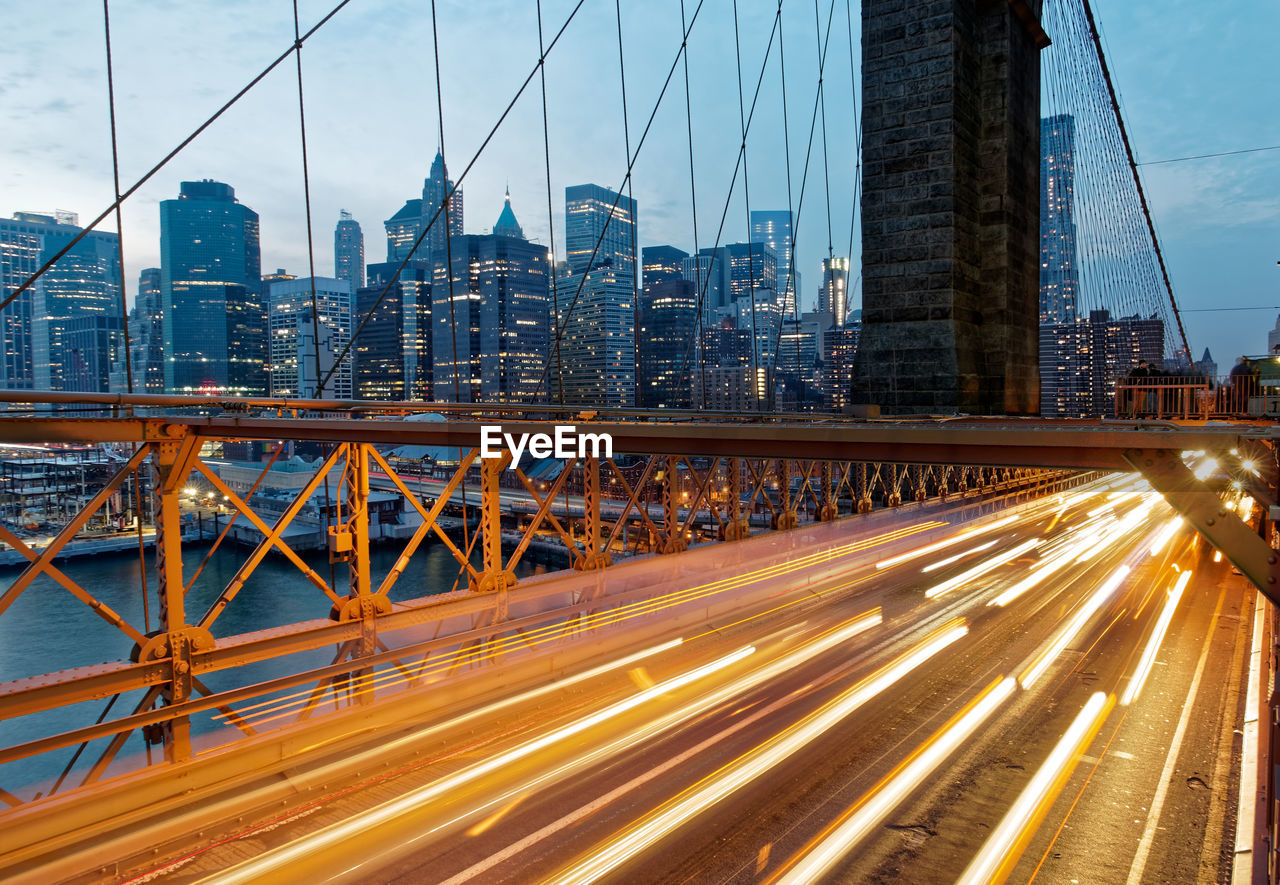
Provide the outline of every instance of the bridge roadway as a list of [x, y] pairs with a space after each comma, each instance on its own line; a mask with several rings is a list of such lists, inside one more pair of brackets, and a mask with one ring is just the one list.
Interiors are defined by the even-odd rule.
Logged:
[[[954, 882], [983, 857], [1018, 882], [1224, 882], [1231, 864], [1239, 761], [1233, 735], [1242, 719], [1254, 592], [1185, 528], [1174, 528], [1169, 508], [1120, 477], [927, 536], [898, 538], [884, 528], [838, 553], [839, 574], [806, 587], [818, 565], [797, 553], [793, 565], [725, 579], [762, 582], [772, 597], [766, 608], [625, 657], [602, 657], [550, 687], [457, 712], [396, 758], [389, 737], [380, 762], [237, 821], [210, 821], [141, 857], [123, 858], [111, 880], [242, 882], [660, 882], [851, 881]], [[963, 881], [989, 881], [984, 868]]]

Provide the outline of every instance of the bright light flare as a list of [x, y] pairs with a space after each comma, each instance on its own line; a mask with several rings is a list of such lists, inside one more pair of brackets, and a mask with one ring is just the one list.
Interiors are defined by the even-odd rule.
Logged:
[[1114, 704], [1114, 697], [1100, 692], [1093, 694], [1031, 781], [1025, 788], [959, 879], [957, 885], [971, 885], [1002, 881], [1017, 861], [1032, 832], [1074, 768], [1080, 752], [1091, 742]]
[[967, 634], [969, 628], [961, 621], [955, 621], [937, 630], [926, 640], [850, 688], [810, 716], [732, 761], [613, 838], [567, 869], [551, 877], [548, 881], [568, 885], [586, 885], [599, 879], [661, 839], [673, 830], [758, 777], [767, 773], [938, 653]]
[[936, 598], [986, 574], [1026, 553], [1030, 552], [1040, 546], [1042, 540], [1037, 538], [1029, 540], [974, 567], [927, 590], [924, 596], [931, 599]]
[[1131, 570], [1127, 565], [1120, 565], [1074, 614], [1065, 626], [1059, 630], [1049, 645], [1019, 676], [1019, 682], [1024, 689], [1028, 689], [1039, 680], [1058, 656], [1076, 637], [1088, 622], [1108, 601]]
[[1180, 574], [1173, 588], [1169, 591], [1167, 599], [1139, 662], [1121, 699], [1120, 704], [1127, 707], [1138, 697], [1148, 677], [1156, 656], [1166, 634], [1177, 606], [1192, 575], [1191, 570]]
[[986, 533], [1010, 524], [1019, 517], [1012, 515], [958, 534], [943, 540], [894, 557], [888, 558], [874, 564], [877, 570], [888, 568], [929, 554], [948, 547], [978, 535]]
[[867, 836], [892, 810], [915, 790], [1001, 706], [1016, 690], [1016, 680], [1009, 677], [993, 683], [938, 731], [884, 781], [847, 812], [843, 822], [836, 820], [816, 845], [776, 881], [781, 885], [797, 885], [816, 881], [828, 873], [850, 849]]
[[1202, 481], [1207, 479], [1219, 468], [1219, 464], [1217, 460], [1213, 458], [1207, 458], [1196, 467], [1193, 472], [1195, 477]]

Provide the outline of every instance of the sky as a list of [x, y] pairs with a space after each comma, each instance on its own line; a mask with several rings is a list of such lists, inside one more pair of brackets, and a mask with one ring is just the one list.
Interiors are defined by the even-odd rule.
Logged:
[[[526, 236], [562, 250], [564, 187], [588, 181], [617, 189], [624, 181], [629, 133], [640, 246], [670, 243], [693, 252], [695, 199], [698, 246], [746, 240], [746, 208], [786, 209], [789, 197], [799, 211], [797, 236], [802, 306], [816, 302], [821, 257], [858, 252], [855, 192], [860, 3], [784, 3], [779, 41], [773, 2], [746, 0], [737, 4], [743, 99], [748, 113], [763, 69], [746, 155], [746, 192], [734, 169], [741, 137], [733, 2], [684, 0], [686, 16], [698, 10], [688, 44], [690, 115], [686, 116], [684, 70], [678, 67], [658, 102], [680, 46], [681, 0], [621, 3], [628, 132], [624, 133], [616, 10], [607, 0], [584, 0], [546, 60], [552, 220], [549, 224], [541, 82], [535, 74], [487, 146], [481, 145], [538, 60], [537, 2], [436, 0], [444, 147], [450, 173], [455, 179], [476, 158], [463, 183], [467, 232], [487, 232], [499, 215], [506, 186]], [[363, 226], [369, 263], [385, 257], [383, 222], [419, 192], [440, 142], [430, 0], [351, 0], [304, 45], [302, 56], [315, 273], [333, 275], [333, 228], [343, 208]], [[1176, 0], [1093, 0], [1135, 152], [1140, 162], [1280, 144], [1274, 36], [1280, 32], [1280, 4], [1250, 0], [1225, 5]], [[102, 6], [87, 0], [68, 0], [55, 8], [33, 3], [0, 4], [1, 57], [0, 217], [16, 211], [75, 210], [85, 223], [111, 204], [113, 194]], [[1194, 354], [1208, 346], [1225, 373], [1236, 354], [1262, 352], [1280, 301], [1280, 150], [1142, 167], [1142, 176]], [[284, 0], [117, 0], [111, 4], [112, 51], [122, 188], [127, 188], [292, 43], [292, 5]], [[159, 200], [176, 197], [181, 180], [212, 178], [234, 185], [238, 199], [262, 215], [262, 269], [309, 273], [296, 65], [289, 57], [144, 185], [124, 205], [124, 248], [130, 299], [141, 268], [159, 263]], [[543, 0], [543, 35], [548, 44], [573, 11], [577, 0]], [[833, 9], [824, 75], [824, 101], [815, 113], [820, 28], [826, 34], [828, 8]], [[298, 0], [303, 32], [330, 11], [331, 0]], [[1267, 311], [1223, 311], [1262, 305]]]

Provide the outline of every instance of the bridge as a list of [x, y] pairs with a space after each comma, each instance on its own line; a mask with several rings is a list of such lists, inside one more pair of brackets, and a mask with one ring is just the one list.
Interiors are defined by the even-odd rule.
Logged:
[[[457, 315], [453, 254], [416, 282], [447, 291], [447, 376], [431, 400], [338, 398], [332, 392], [378, 310], [421, 267], [413, 257], [443, 215], [447, 250], [461, 185], [523, 94], [543, 79], [583, 2], [553, 28], [537, 7], [539, 46], [526, 78], [460, 176], [423, 204], [424, 224], [326, 365], [313, 266], [310, 397], [156, 391], [134, 372], [126, 325], [124, 391], [0, 389], [0, 455], [22, 465], [0, 476], [0, 541], [22, 561], [0, 581], [0, 875], [10, 882], [999, 881], [1275, 881], [1273, 740], [1280, 479], [1276, 424], [1219, 396], [1211, 416], [1165, 394], [1146, 414], [1043, 418], [1036, 344], [1101, 303], [1163, 319], [1157, 344], [1171, 362], [1190, 362], [1187, 342], [1088, 1], [901, 4], [864, 0], [858, 187], [824, 197], [832, 263], [831, 203], [860, 220], [865, 317], [839, 410], [810, 408], [781, 377], [783, 325], [755, 315], [757, 281], [749, 279], [743, 408], [714, 409], [707, 391], [727, 377], [705, 363], [712, 280], [693, 256], [695, 308], [672, 364], [692, 379], [691, 399], [654, 408], [575, 398], [575, 309], [593, 296], [590, 266], [562, 293], [528, 391], [486, 401]], [[1078, 148], [1081, 181], [1107, 182], [1107, 200], [1081, 203], [1079, 226], [1120, 246], [1081, 254], [1086, 268], [1047, 319], [1036, 300], [1035, 161], [1043, 109], [1106, 125]], [[302, 55], [312, 36], [339, 28], [346, 0], [306, 28], [294, 8], [295, 41], [131, 187], [114, 180], [115, 199], [83, 233], [4, 291], [0, 310], [17, 303], [83, 239], [275, 69], [294, 60], [311, 240]], [[739, 190], [750, 220], [746, 154], [761, 83], [793, 22], [780, 3], [763, 25], [759, 80], [738, 66], [740, 124], [715, 249]], [[19, 485], [67, 452], [93, 452], [92, 469], [56, 486], [67, 514], [46, 530], [28, 529]], [[648, 121], [623, 116], [626, 166], [608, 217], [624, 217], [634, 168], [704, 10], [680, 9], [679, 42]], [[802, 183], [816, 146], [828, 166], [824, 73], [839, 11], [814, 5], [814, 95]], [[485, 451], [497, 426], [514, 437], [571, 428], [610, 445], [544, 456]], [[1101, 399], [1118, 404], [1146, 386], [1112, 378]], [[642, 387], [637, 297], [630, 384]], [[625, 101], [624, 9], [615, 4], [619, 66]], [[856, 15], [846, 7], [849, 73], [854, 76]], [[605, 222], [586, 264], [611, 241]], [[695, 116], [686, 103], [691, 175]]]

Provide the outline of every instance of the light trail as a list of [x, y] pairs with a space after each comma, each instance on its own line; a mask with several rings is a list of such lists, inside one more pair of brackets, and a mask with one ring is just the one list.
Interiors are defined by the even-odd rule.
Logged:
[[317, 845], [341, 843], [357, 837], [368, 829], [462, 788], [483, 776], [503, 769], [559, 742], [605, 722], [649, 701], [724, 669], [750, 656], [756, 650], [751, 646], [744, 646], [729, 654], [665, 681], [546, 734], [467, 767], [456, 773], [405, 794], [365, 813], [359, 814], [205, 880], [224, 883], [254, 883], [307, 855]]
[[932, 544], [875, 563], [875, 569], [880, 570], [892, 567], [949, 547], [969, 539], [1005, 526], [1015, 522], [1020, 516], [1012, 515], [969, 530]]
[[1184, 521], [1182, 516], [1176, 516], [1167, 522], [1156, 537], [1151, 546], [1149, 551], [1149, 555], [1154, 556], [1160, 553], [1176, 533], [1180, 529]]
[[960, 574], [926, 590], [925, 597], [931, 599], [936, 598], [994, 570], [999, 567], [1039, 547], [1042, 543], [1042, 539], [1036, 538], [1027, 541], [984, 562]]
[[598, 879], [657, 842], [673, 830], [787, 759], [928, 660], [967, 634], [969, 628], [960, 621], [941, 628], [919, 645], [861, 681], [808, 717], [724, 766], [624, 831], [567, 869], [555, 874], [547, 880], [562, 885], [585, 885]]
[[915, 790], [1001, 706], [1012, 696], [1016, 688], [1016, 680], [1008, 677], [995, 681], [976, 697], [856, 804], [830, 825], [797, 855], [798, 859], [769, 881], [787, 885], [803, 885], [817, 880], [828, 873], [851, 849], [881, 823], [886, 816]]
[[1165, 636], [1183, 592], [1193, 573], [1189, 570], [1180, 574], [1169, 594], [1140, 660], [1120, 701], [1121, 705], [1128, 706], [1138, 697], [1148, 677], [1156, 656]]
[[[470, 767], [263, 854], [230, 869], [201, 880], [202, 883], [234, 883], [238, 885], [255, 885], [261, 878], [324, 849], [335, 849], [359, 839], [361, 834], [434, 801], [487, 774], [500, 770], [566, 737], [573, 736], [607, 719], [700, 678], [745, 658], [748, 647], [612, 705], [599, 712]], [[635, 746], [756, 686], [783, 675], [812, 658], [883, 622], [878, 607], [822, 634], [800, 648], [710, 692], [676, 710], [656, 718], [601, 748], [578, 751], [570, 763], [563, 765], [432, 828], [423, 830], [412, 841], [422, 839], [491, 807]], [[625, 660], [613, 663], [612, 668], [631, 661]]]
[[[889, 543], [947, 523], [934, 520], [905, 527], [748, 572], [558, 623], [530, 629], [516, 635], [443, 654], [431, 661], [425, 660], [408, 674], [395, 667], [353, 680], [341, 693], [349, 699], [430, 678], [444, 672], [516, 649], [533, 648], [576, 634], [584, 629], [599, 629], [680, 605], [802, 570], [813, 565]], [[258, 726], [290, 717], [314, 703], [314, 689], [308, 688], [211, 716], [214, 721], [233, 719]]]
[[1114, 704], [1114, 697], [1099, 692], [1092, 695], [1031, 781], [1025, 788], [959, 879], [956, 885], [979, 885], [1002, 882], [1016, 863], [1032, 833], [1074, 768], [1080, 752], [1091, 742]]
[[1019, 676], [1019, 683], [1025, 689], [1029, 689], [1043, 675], [1058, 656], [1075, 638], [1089, 621], [1108, 601], [1130, 571], [1128, 565], [1120, 565], [1074, 614], [1065, 626], [1061, 628], [1049, 645]]
[[999, 539], [998, 538], [964, 552], [952, 556], [922, 568], [921, 573], [929, 573], [940, 569], [971, 555], [988, 549], [998, 543]]

